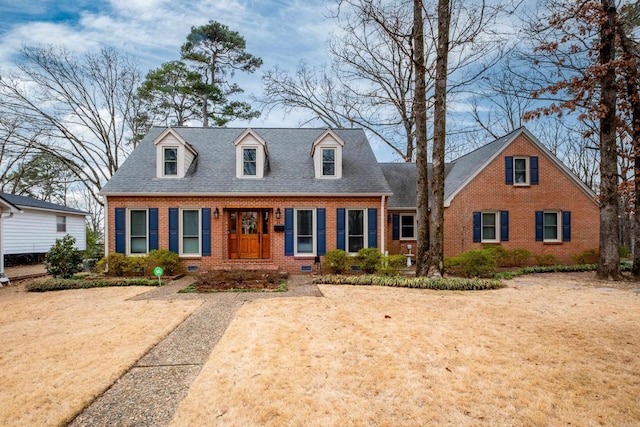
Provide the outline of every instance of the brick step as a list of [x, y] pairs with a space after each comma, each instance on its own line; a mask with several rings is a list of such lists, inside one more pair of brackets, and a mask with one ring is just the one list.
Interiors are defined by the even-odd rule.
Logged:
[[223, 264], [215, 266], [213, 269], [222, 270], [270, 270], [276, 271], [280, 269], [279, 266], [269, 261], [254, 261], [241, 260], [237, 261], [225, 261]]

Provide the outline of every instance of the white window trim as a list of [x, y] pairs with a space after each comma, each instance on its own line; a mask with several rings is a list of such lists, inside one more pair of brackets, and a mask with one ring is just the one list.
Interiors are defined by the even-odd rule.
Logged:
[[[306, 257], [316, 256], [317, 252], [317, 223], [316, 208], [294, 208], [294, 225], [293, 223], [294, 230], [294, 256]], [[308, 210], [312, 211], [312, 252], [304, 252], [302, 253], [298, 252], [298, 238], [297, 215], [297, 211], [304, 211]]]
[[368, 208], [347, 208], [345, 211], [345, 246], [346, 252], [350, 255], [356, 255], [358, 252], [349, 252], [349, 246], [349, 211], [363, 211], [363, 248], [368, 248]]
[[[562, 242], [562, 211], [550, 210], [546, 210], [548, 211], [543, 211], [542, 226], [543, 242], [551, 243], [555, 243]], [[556, 232], [557, 239], [547, 239], [545, 236], [545, 229], [544, 218], [546, 214], [555, 214], [557, 219]]]
[[[315, 172], [315, 179], [338, 179], [342, 178], [342, 157], [343, 149], [342, 151], [343, 143], [336, 137], [334, 137], [332, 131], [328, 134], [326, 134], [314, 143], [312, 150], [312, 154]], [[334, 175], [323, 175], [323, 170], [322, 151], [325, 149], [330, 149], [335, 150], [334, 157]]]
[[[179, 175], [179, 164], [180, 166], [179, 157], [180, 153], [179, 155], [180, 150], [179, 147], [175, 146], [162, 146], [161, 150], [162, 152], [162, 175], [165, 177], [178, 177]], [[166, 163], [166, 151], [169, 149], [175, 149], [176, 151], [176, 174], [167, 174], [165, 173], [166, 167], [165, 169]]]
[[[413, 241], [417, 239], [416, 235], [417, 227], [417, 216], [418, 215], [414, 214], [404, 213], [406, 214], [399, 214], [399, 228], [400, 226], [399, 234], [400, 240], [404, 240]], [[411, 237], [403, 237], [402, 228], [403, 228], [402, 223], [402, 219], [403, 217], [407, 217], [409, 216], [413, 217], [413, 236]]]
[[[128, 208], [126, 212], [126, 256], [146, 256], [149, 252], [149, 208]], [[142, 253], [131, 253], [131, 211], [144, 211], [146, 216], [146, 228], [145, 232], [146, 244], [146, 252]]]
[[[531, 173], [530, 168], [530, 158], [526, 156], [513, 156], [513, 186], [530, 186], [530, 177]], [[516, 160], [525, 160], [525, 183], [518, 183], [516, 180]]]
[[[255, 144], [245, 144], [241, 143], [237, 145], [236, 152], [236, 177], [246, 179], [259, 179], [264, 177], [265, 152], [263, 146]], [[256, 175], [244, 175], [244, 149], [256, 149]]]
[[[481, 222], [480, 226], [481, 236], [481, 243], [500, 243], [500, 215], [499, 211], [482, 211], [480, 217], [481, 215]], [[496, 239], [484, 239], [484, 227], [483, 218], [484, 214], [493, 214], [495, 217], [495, 223], [496, 233], [495, 231]]]
[[[56, 232], [61, 233], [66, 233], [67, 231], [67, 217], [62, 215], [57, 215], [56, 218]], [[59, 227], [60, 225], [64, 225], [64, 230], [60, 230]], [[61, 223], [58, 222], [59, 217], [63, 219], [63, 222]]]
[[[157, 147], [157, 171], [156, 176], [163, 178], [179, 178], [184, 177], [184, 147], [180, 145], [176, 145], [175, 143], [167, 144], [159, 143]], [[177, 173], [174, 175], [165, 175], [164, 171], [165, 161], [165, 149], [177, 149]]]
[[[202, 257], [202, 213], [200, 208], [190, 208], [186, 207], [179, 209], [179, 233], [178, 231], [179, 239], [179, 256], [187, 258], [190, 257]], [[197, 222], [198, 226], [198, 253], [184, 253], [183, 244], [184, 235], [183, 230], [183, 211], [198, 211], [198, 218]]]

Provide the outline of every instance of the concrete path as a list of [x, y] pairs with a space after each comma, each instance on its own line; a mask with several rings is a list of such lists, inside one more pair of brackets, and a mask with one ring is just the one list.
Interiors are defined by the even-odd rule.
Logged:
[[291, 276], [288, 282], [289, 291], [285, 292], [187, 294], [178, 294], [177, 291], [187, 286], [193, 279], [186, 277], [170, 284], [140, 295], [135, 299], [187, 299], [204, 300], [203, 305], [145, 355], [126, 373], [71, 422], [69, 426], [163, 426], [169, 423], [181, 401], [185, 398], [191, 385], [238, 310], [247, 301], [266, 298], [309, 296], [321, 296], [316, 286], [311, 284], [311, 276]]

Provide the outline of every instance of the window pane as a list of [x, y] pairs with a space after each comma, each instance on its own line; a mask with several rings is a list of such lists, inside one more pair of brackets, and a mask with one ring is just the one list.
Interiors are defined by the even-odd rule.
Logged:
[[197, 237], [184, 237], [183, 240], [183, 253], [188, 254], [198, 254], [199, 252], [199, 238]]
[[401, 218], [401, 238], [414, 238], [415, 234], [414, 233], [414, 216], [403, 215]]
[[58, 216], [56, 217], [57, 227], [57, 231], [60, 232], [66, 232], [66, 217], [62, 216]]
[[313, 216], [311, 210], [297, 210], [297, 234], [299, 235], [308, 236], [312, 235], [313, 225]]
[[166, 148], [164, 151], [164, 175], [177, 175], [177, 148]]
[[334, 163], [323, 163], [323, 175], [326, 176], [334, 176], [335, 174], [335, 167]]
[[496, 240], [496, 230], [495, 226], [491, 226], [487, 227], [483, 227], [483, 234], [482, 239], [485, 240]]
[[267, 211], [263, 211], [263, 216], [262, 233], [265, 234], [269, 234], [269, 228], [268, 224], [269, 216], [269, 212]]
[[166, 175], [177, 175], [177, 163], [175, 162], [165, 162], [165, 166], [164, 173]]
[[544, 240], [558, 240], [558, 217], [557, 213], [544, 213]]
[[165, 156], [165, 161], [176, 161], [177, 159], [177, 149], [173, 148], [168, 148], [164, 150]]
[[298, 242], [297, 251], [299, 253], [312, 253], [313, 251], [313, 238], [311, 237], [300, 237], [299, 235], [298, 239], [297, 244]]
[[364, 247], [364, 238], [361, 236], [356, 237], [354, 236], [350, 236], [349, 239], [349, 243], [348, 252], [352, 252], [353, 253], [357, 252]]
[[132, 237], [131, 240], [131, 248], [130, 252], [133, 254], [145, 253], [147, 252], [147, 248], [146, 237]]
[[323, 162], [333, 162], [334, 160], [335, 155], [335, 151], [332, 149], [324, 149], [322, 150]]
[[256, 149], [243, 149], [243, 175], [256, 176]]
[[364, 225], [364, 210], [348, 210], [348, 219], [349, 235], [363, 235]]
[[335, 151], [332, 149], [323, 149], [322, 151], [323, 171], [323, 175], [330, 176], [335, 175]]
[[497, 240], [497, 226], [496, 228], [497, 221], [497, 217], [496, 213], [482, 213], [482, 240]]
[[198, 211], [194, 210], [184, 211], [183, 212], [183, 236], [199, 236]]
[[131, 224], [130, 229], [131, 236], [146, 236], [147, 229], [146, 220], [146, 211], [137, 210], [139, 211], [130, 211]]
[[236, 234], [236, 228], [237, 214], [236, 212], [232, 212], [230, 213], [229, 224], [229, 228], [230, 234]]
[[527, 182], [526, 159], [519, 158], [521, 159], [514, 159], [514, 179], [515, 183], [525, 183]]
[[483, 213], [482, 220], [483, 226], [495, 226], [496, 222], [496, 215], [493, 213]]

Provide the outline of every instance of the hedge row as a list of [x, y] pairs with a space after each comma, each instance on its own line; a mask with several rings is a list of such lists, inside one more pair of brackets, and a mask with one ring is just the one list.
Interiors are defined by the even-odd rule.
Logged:
[[373, 275], [347, 276], [336, 275], [329, 275], [314, 279], [313, 284], [369, 285], [426, 289], [441, 290], [484, 290], [500, 288], [504, 286], [500, 280], [490, 279], [468, 278], [460, 278], [456, 277], [446, 278], [434, 278], [420, 277], [410, 278], [398, 276], [390, 277], [384, 277]]
[[[27, 285], [26, 289], [31, 292], [43, 292], [60, 290], [79, 289], [106, 287], [129, 286], [158, 286], [158, 280], [153, 280], [141, 278], [117, 279], [63, 279], [55, 278], [53, 279], [48, 279], [36, 280]], [[164, 281], [159, 284], [164, 285]]]

